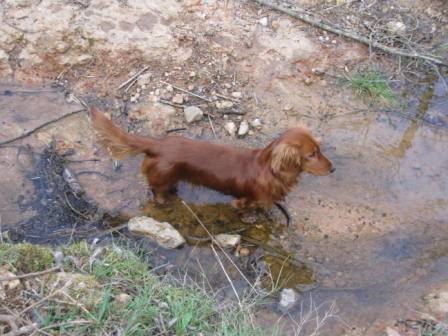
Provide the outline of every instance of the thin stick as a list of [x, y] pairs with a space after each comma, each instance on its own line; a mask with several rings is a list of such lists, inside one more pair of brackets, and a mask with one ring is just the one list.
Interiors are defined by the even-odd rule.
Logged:
[[18, 93], [34, 93], [51, 92], [59, 92], [62, 90], [56, 89], [34, 89], [36, 90], [30, 89], [16, 89], [14, 90], [4, 90], [4, 94], [5, 92]]
[[181, 88], [164, 81], [160, 81], [163, 83], [167, 85], [169, 85], [176, 89], [180, 91], [188, 94], [201, 99], [210, 103], [212, 103], [213, 102], [209, 99], [205, 97], [198, 95], [194, 93]]
[[8, 277], [2, 277], [0, 278], [0, 282], [17, 280], [19, 279], [23, 279], [32, 277], [36, 277], [50, 273], [61, 269], [61, 267], [60, 266], [56, 266], [49, 269], [43, 271], [30, 273], [26, 274]]
[[239, 103], [240, 101], [236, 99], [229, 97], [216, 93], [215, 95], [218, 97], [219, 97], [226, 100], [232, 101], [236, 103]]
[[231, 286], [234, 292], [240, 306], [242, 309], [242, 306], [240, 298], [237, 291], [236, 290], [230, 277], [226, 271], [224, 265], [223, 265], [221, 260], [214, 247], [213, 244], [210, 244], [210, 246], [215, 255], [216, 258], [225, 275]]
[[180, 131], [184, 131], [188, 129], [185, 127], [181, 127], [179, 128], [175, 128], [166, 130], [165, 133], [168, 133], [166, 134]]
[[306, 23], [336, 34], [352, 39], [356, 41], [381, 50], [387, 53], [412, 58], [418, 58], [440, 65], [448, 67], [448, 63], [444, 62], [444, 61], [429, 55], [422, 54], [415, 51], [407, 51], [400, 49], [389, 47], [378, 42], [372, 41], [368, 38], [346, 31], [322, 22], [318, 19], [312, 18], [310, 14], [304, 13], [300, 13], [294, 10], [275, 4], [268, 0], [252, 0], [260, 4], [269, 7], [273, 9], [289, 15]]
[[192, 209], [187, 205], [185, 201], [181, 200], [182, 203], [189, 211], [195, 218], [202, 227], [210, 237], [213, 243], [215, 243], [224, 254], [229, 261], [230, 261], [240, 274], [255, 292], [257, 293], [257, 290], [247, 278], [244, 274], [234, 262], [228, 255], [226, 252], [219, 244], [204, 224]]
[[163, 99], [159, 99], [159, 102], [163, 104], [169, 105], [177, 108], [183, 108], [184, 106], [182, 105], [173, 103]]
[[128, 223], [125, 223], [104, 231], [99, 234], [95, 236], [95, 238], [99, 238], [109, 234], [120, 230], [127, 227], [128, 225]]
[[59, 121], [73, 115], [86, 111], [86, 109], [80, 109], [82, 110], [78, 110], [71, 112], [70, 112], [64, 115], [46, 122], [36, 127], [29, 131], [28, 131], [21, 135], [11, 139], [1, 142], [0, 143], [0, 147], [4, 146], [5, 145], [16, 141], [27, 137], [37, 131], [51, 124]]
[[149, 66], [145, 66], [135, 74], [132, 76], [126, 81], [121, 84], [118, 89], [120, 89], [122, 88], [139, 77], [142, 73], [149, 69]]
[[213, 133], [215, 139], [218, 139], [216, 133], [211, 119], [210, 114], [207, 114], [208, 119]]

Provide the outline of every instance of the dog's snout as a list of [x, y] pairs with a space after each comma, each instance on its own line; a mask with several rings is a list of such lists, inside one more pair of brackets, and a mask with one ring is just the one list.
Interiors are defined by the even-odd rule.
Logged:
[[330, 173], [331, 173], [335, 172], [336, 168], [332, 167], [330, 171]]

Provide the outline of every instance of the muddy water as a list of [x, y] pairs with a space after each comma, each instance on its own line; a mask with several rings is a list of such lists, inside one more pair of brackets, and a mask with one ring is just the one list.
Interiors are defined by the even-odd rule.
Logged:
[[[337, 170], [334, 175], [326, 177], [303, 176], [300, 186], [285, 200], [294, 217], [293, 225], [286, 229], [282, 215], [275, 210], [259, 214], [259, 221], [252, 227], [242, 224], [228, 204], [229, 198], [206, 189], [180, 185], [178, 195], [189, 204], [211, 233], [238, 232], [243, 236], [243, 243], [255, 257], [231, 257], [252, 281], [257, 278], [257, 272], [271, 270], [275, 283], [301, 290], [304, 298], [313, 298], [314, 302], [321, 304], [335, 301], [339, 309], [338, 316], [365, 335], [376, 335], [389, 321], [408, 315], [412, 309], [421, 309], [421, 295], [448, 278], [448, 227], [446, 221], [448, 214], [448, 157], [446, 150], [448, 143], [448, 106], [442, 81], [435, 81], [406, 98], [409, 104], [404, 117], [401, 112], [382, 113], [380, 109], [342, 115], [311, 126], [324, 135], [323, 149], [334, 162]], [[146, 188], [137, 176], [139, 160], [126, 161], [120, 169], [114, 169], [106, 155], [99, 151], [93, 138], [78, 131], [89, 127], [83, 115], [47, 128], [20, 143], [36, 151], [42, 151], [49, 138], [76, 149], [68, 164], [76, 172], [88, 195], [107, 211], [118, 210], [128, 215], [145, 214], [173, 223], [187, 239], [190, 245], [179, 250], [165, 251], [141, 239], [136, 242], [153, 252], [153, 264], [163, 270], [174, 269], [194, 277], [206, 276], [210, 285], [221, 290], [222, 297], [233, 297], [233, 293], [209, 246], [206, 233], [180, 201], [176, 200], [162, 209], [149, 202]], [[23, 149], [15, 143], [15, 147], [1, 148], [2, 168], [9, 178], [1, 180], [1, 189], [10, 191], [2, 195], [3, 230], [39, 214], [39, 209], [20, 209], [20, 200], [31, 199], [36, 193], [29, 172], [34, 163], [21, 160]], [[50, 104], [58, 99], [56, 93], [8, 97], [8, 101], [2, 100], [1, 113], [11, 117], [11, 105], [21, 112], [34, 105], [30, 113], [46, 118], [38, 109], [71, 111], [72, 107], [59, 100], [56, 108]], [[248, 286], [229, 261], [223, 260], [224, 265], [242, 293]], [[347, 325], [336, 320], [329, 325], [328, 334], [334, 335], [347, 330]], [[275, 323], [281, 316], [272, 303], [263, 319]], [[291, 311], [291, 318], [297, 319], [303, 307], [299, 306]], [[286, 332], [294, 328], [287, 317], [282, 318]], [[15, 114], [17, 124], [29, 122]], [[11, 197], [15, 186], [19, 186], [18, 197]], [[39, 99], [40, 105], [32, 104], [26, 99]], [[254, 259], [264, 262], [254, 264]], [[6, 134], [5, 139], [14, 135]]]

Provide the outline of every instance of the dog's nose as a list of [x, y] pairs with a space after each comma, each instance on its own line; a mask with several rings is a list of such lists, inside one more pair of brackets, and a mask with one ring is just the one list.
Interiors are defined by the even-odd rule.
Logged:
[[331, 173], [335, 172], [336, 169], [334, 167], [330, 170], [330, 174]]

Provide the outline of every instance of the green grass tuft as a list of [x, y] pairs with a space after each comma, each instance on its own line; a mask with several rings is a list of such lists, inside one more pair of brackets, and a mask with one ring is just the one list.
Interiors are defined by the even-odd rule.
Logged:
[[389, 84], [389, 81], [385, 75], [378, 71], [374, 70], [369, 70], [363, 73], [359, 73], [346, 79], [347, 84], [360, 96], [366, 96], [366, 95], [375, 99], [380, 98], [384, 99], [390, 102], [394, 102], [396, 98], [394, 93]]

